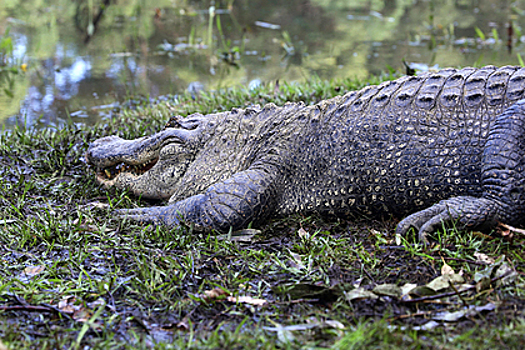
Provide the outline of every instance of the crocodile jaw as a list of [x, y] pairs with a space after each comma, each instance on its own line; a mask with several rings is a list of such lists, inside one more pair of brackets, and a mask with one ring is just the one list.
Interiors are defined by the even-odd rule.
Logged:
[[[114, 186], [118, 177], [123, 176], [129, 176], [132, 178], [138, 178], [148, 171], [154, 167], [159, 160], [159, 155], [156, 151], [150, 159], [145, 159], [143, 163], [139, 164], [134, 164], [128, 163], [124, 161], [103, 167], [96, 167], [96, 178], [99, 183], [107, 187]], [[96, 165], [92, 163], [88, 157], [88, 162], [92, 165]]]
[[87, 163], [95, 168], [96, 180], [105, 187], [115, 187], [132, 191], [136, 195], [146, 198], [161, 199], [166, 199], [170, 197], [195, 155], [195, 149], [192, 145], [192, 131], [170, 128], [153, 135], [133, 140], [125, 140], [115, 136], [111, 136], [100, 139], [91, 144], [86, 155]]

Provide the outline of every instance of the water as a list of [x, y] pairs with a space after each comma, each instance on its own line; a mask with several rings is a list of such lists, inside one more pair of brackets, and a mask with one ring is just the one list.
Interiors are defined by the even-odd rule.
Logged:
[[[403, 61], [420, 64], [421, 68], [454, 66], [519, 64], [518, 54], [525, 52], [521, 28], [525, 21], [525, 1], [417, 1], [407, 0], [389, 1], [297, 0], [277, 1], [257, 0], [201, 1], [166, 0], [162, 1], [110, 2], [96, 23], [103, 0], [83, 1], [58, 0], [43, 2], [23, 0], [4, 0], [0, 5], [0, 34], [9, 27], [14, 44], [14, 55], [19, 63], [27, 63], [27, 72], [17, 77], [11, 90], [12, 97], [0, 94], [0, 124], [8, 128], [18, 123], [42, 127], [59, 125], [68, 121], [90, 124], [112, 115], [124, 100], [141, 95], [144, 99], [191, 90], [210, 90], [239, 85], [252, 86], [277, 80], [303, 81], [315, 75], [325, 79], [349, 77], [363, 77], [384, 71], [389, 67], [404, 70]], [[509, 25], [513, 28], [509, 47]]]

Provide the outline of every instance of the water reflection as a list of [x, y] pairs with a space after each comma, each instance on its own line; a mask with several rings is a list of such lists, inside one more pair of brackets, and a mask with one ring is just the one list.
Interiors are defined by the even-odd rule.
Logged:
[[[443, 1], [438, 3], [412, 0], [357, 2], [318, 0], [265, 1], [261, 0], [214, 1], [215, 11], [211, 21], [208, 1], [185, 2], [184, 6], [165, 1], [113, 4], [106, 9], [92, 37], [85, 43], [90, 8], [68, 0], [50, 0], [51, 5], [33, 1], [13, 0], [10, 6], [0, 4], [0, 34], [10, 25], [15, 58], [29, 63], [29, 72], [17, 81], [12, 92], [15, 97], [0, 96], [0, 123], [9, 127], [17, 123], [32, 125], [58, 125], [67, 121], [92, 123], [111, 113], [114, 104], [136, 94], [152, 97], [189, 90], [193, 93], [203, 89], [210, 90], [239, 84], [253, 86], [276, 80], [301, 81], [315, 75], [325, 79], [337, 77], [362, 77], [383, 71], [388, 67], [403, 68], [402, 60], [419, 63], [426, 67], [436, 64], [440, 66], [463, 66], [477, 64], [518, 64], [517, 54], [522, 50], [521, 30], [523, 1], [504, 4], [489, 0], [481, 0], [474, 2]], [[508, 25], [514, 29], [514, 53], [508, 53], [505, 46]], [[94, 1], [92, 12], [96, 14], [100, 2]]]

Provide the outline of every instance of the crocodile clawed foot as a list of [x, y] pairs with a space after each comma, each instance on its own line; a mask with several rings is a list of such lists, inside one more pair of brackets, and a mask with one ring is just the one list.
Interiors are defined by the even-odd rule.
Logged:
[[159, 207], [140, 208], [130, 209], [118, 209], [113, 212], [114, 216], [120, 218], [142, 223], [149, 223], [155, 225], [165, 225], [169, 227], [174, 227], [180, 225], [180, 221], [176, 214], [169, 210], [166, 209], [169, 207]]
[[412, 214], [404, 219], [397, 225], [396, 234], [403, 235], [413, 226], [418, 232], [419, 241], [428, 242], [427, 235], [434, 232], [443, 227], [455, 227], [461, 229], [469, 229], [489, 227], [494, 225], [496, 221], [496, 203], [488, 199], [465, 196], [461, 196], [443, 200], [429, 208]]

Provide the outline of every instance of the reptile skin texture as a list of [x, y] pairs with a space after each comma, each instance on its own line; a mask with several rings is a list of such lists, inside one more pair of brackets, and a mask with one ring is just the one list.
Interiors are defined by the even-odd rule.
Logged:
[[[165, 206], [116, 210], [116, 215], [142, 221], [175, 226], [183, 220], [208, 230], [226, 231], [245, 227], [251, 223], [295, 213], [329, 215], [348, 217], [405, 218], [398, 225], [397, 232], [402, 234], [412, 227], [419, 231], [420, 239], [444, 225], [489, 231], [499, 222], [519, 226], [525, 222], [524, 172], [525, 148], [525, 100], [525, 69], [520, 67], [488, 67], [479, 68], [448, 69], [371, 86], [312, 105], [289, 103], [281, 107], [271, 104], [207, 115], [194, 114], [185, 118], [173, 117], [165, 129], [156, 134], [131, 141], [112, 136], [100, 139], [91, 144], [86, 156], [88, 162], [96, 169], [98, 181], [104, 185], [125, 188], [139, 196], [170, 200]], [[146, 170], [134, 171], [132, 165]], [[147, 162], [156, 163], [146, 168]]]

